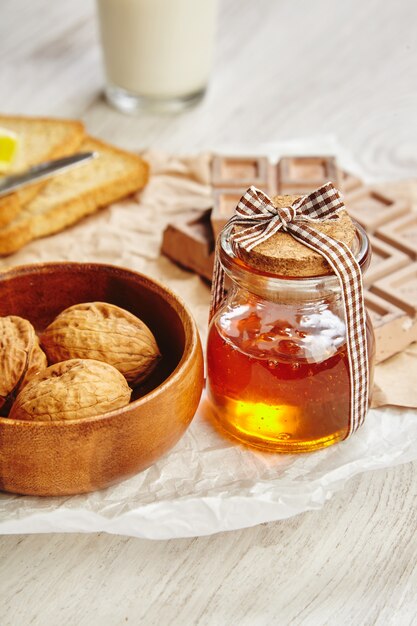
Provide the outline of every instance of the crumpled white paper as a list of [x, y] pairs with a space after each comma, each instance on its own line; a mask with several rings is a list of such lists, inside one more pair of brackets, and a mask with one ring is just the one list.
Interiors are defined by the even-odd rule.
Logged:
[[171, 452], [147, 470], [113, 487], [90, 494], [61, 498], [41, 498], [22, 496], [2, 495], [0, 499], [0, 532], [7, 533], [75, 532], [104, 532], [154, 539], [197, 536], [252, 526], [264, 522], [287, 518], [302, 512], [320, 508], [356, 474], [370, 470], [392, 466], [417, 459], [417, 411], [385, 408], [371, 410], [363, 428], [347, 441], [317, 452], [299, 455], [280, 455], [253, 451], [220, 436], [204, 417], [204, 398], [201, 407], [184, 437]]
[[[154, 539], [189, 537], [252, 526], [263, 522], [284, 519], [305, 511], [319, 508], [352, 477], [362, 472], [393, 466], [417, 459], [417, 411], [412, 409], [387, 408], [371, 410], [364, 426], [347, 441], [313, 453], [297, 455], [279, 455], [251, 450], [220, 436], [207, 418], [207, 404], [204, 396], [189, 430], [174, 449], [147, 470], [115, 486], [94, 493], [71, 497], [45, 498], [0, 494], [0, 533], [104, 532]], [[210, 205], [210, 192], [207, 186], [207, 160], [175, 163], [168, 168], [153, 155], [154, 177], [138, 204], [130, 200], [113, 206], [63, 233], [32, 244], [13, 257], [0, 262], [1, 267], [37, 261], [68, 260], [109, 262], [137, 269], [161, 280], [182, 295], [197, 319], [204, 344], [210, 291], [199, 278], [176, 267], [158, 254], [163, 225], [174, 215], [192, 207], [203, 208]], [[362, 174], [333, 139], [309, 141], [302, 140], [276, 145], [239, 148], [235, 151], [278, 156], [285, 153], [335, 153], [342, 165]], [[183, 202], [178, 202], [178, 192], [187, 180]], [[162, 191], [172, 188], [172, 198]]]

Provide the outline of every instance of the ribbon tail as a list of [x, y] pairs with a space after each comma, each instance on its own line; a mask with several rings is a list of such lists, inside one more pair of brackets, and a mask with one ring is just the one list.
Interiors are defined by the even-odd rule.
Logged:
[[361, 270], [351, 250], [344, 244], [304, 224], [302, 226], [292, 223], [289, 229], [293, 237], [317, 252], [327, 260], [340, 282], [346, 320], [346, 341], [349, 366], [350, 388], [350, 424], [348, 436], [358, 429], [364, 421], [368, 407], [369, 389], [368, 360], [366, 329], [366, 313], [363, 296], [363, 290]]
[[218, 237], [216, 243], [213, 275], [211, 293], [211, 300], [209, 316], [209, 324], [213, 317], [221, 305], [225, 297], [225, 273], [220, 260], [220, 237]]

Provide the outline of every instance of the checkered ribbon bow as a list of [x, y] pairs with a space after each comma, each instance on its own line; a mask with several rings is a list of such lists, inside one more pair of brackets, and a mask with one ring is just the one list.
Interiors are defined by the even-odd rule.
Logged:
[[[315, 191], [295, 201], [290, 207], [276, 208], [268, 196], [254, 187], [250, 187], [238, 203], [235, 214], [227, 224], [244, 228], [231, 230], [230, 243], [233, 251], [238, 257], [240, 247], [249, 251], [279, 231], [283, 230], [302, 243], [317, 252], [326, 259], [339, 279], [344, 306], [346, 322], [346, 338], [349, 364], [350, 386], [350, 426], [349, 435], [363, 423], [368, 405], [368, 365], [366, 331], [366, 316], [364, 304], [361, 270], [352, 252], [348, 246], [315, 229], [313, 223], [335, 218], [344, 205], [338, 190], [329, 182]], [[225, 296], [224, 281], [224, 271], [219, 259], [219, 241], [218, 239], [213, 280], [210, 320], [221, 304]]]

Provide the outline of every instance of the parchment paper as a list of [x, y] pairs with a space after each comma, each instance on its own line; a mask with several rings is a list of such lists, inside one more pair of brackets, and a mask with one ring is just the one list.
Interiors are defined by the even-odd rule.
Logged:
[[[347, 441], [327, 449], [306, 455], [275, 455], [249, 450], [220, 436], [208, 418], [208, 409], [204, 396], [189, 430], [173, 450], [149, 469], [111, 488], [90, 494], [63, 498], [41, 498], [0, 494], [0, 533], [72, 532], [105, 532], [157, 539], [196, 536], [251, 526], [263, 522], [287, 518], [304, 511], [319, 508], [352, 477], [367, 470], [392, 466], [417, 459], [417, 411], [411, 407], [417, 407], [415, 384], [417, 369], [417, 348], [416, 344], [377, 368], [375, 403], [397, 405], [371, 410], [364, 427]], [[149, 152], [147, 156], [153, 171], [150, 183], [141, 195], [116, 204], [60, 234], [31, 244], [14, 256], [0, 261], [0, 268], [27, 263], [62, 260], [109, 262], [143, 272], [165, 283], [182, 296], [196, 318], [204, 346], [210, 293], [207, 285], [196, 276], [179, 268], [158, 254], [164, 225], [175, 216], [191, 208], [204, 209], [211, 205], [208, 170], [209, 156], [179, 157]], [[363, 177], [353, 159], [332, 138], [297, 141], [263, 146], [228, 146], [224, 152], [267, 154], [275, 159], [284, 154], [336, 154], [341, 164]], [[417, 199], [417, 182], [395, 183], [396, 192]]]

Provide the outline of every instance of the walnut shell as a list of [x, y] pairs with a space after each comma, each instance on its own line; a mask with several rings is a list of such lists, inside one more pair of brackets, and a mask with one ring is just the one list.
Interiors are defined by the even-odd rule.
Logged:
[[47, 361], [46, 356], [40, 347], [39, 342], [34, 329], [30, 322], [17, 316], [0, 317], [0, 412], [6, 416], [14, 399], [22, 387], [36, 374], [47, 367]]
[[40, 421], [53, 421], [85, 418], [102, 414], [120, 408], [129, 404], [131, 391], [124, 377], [112, 366], [103, 362], [92, 360], [73, 359], [55, 364], [49, 367], [28, 382], [18, 395], [9, 415], [10, 419]]
[[109, 303], [95, 302], [74, 305], [60, 313], [41, 335], [41, 343], [51, 363], [75, 358], [99, 360], [111, 364], [123, 374], [128, 382], [134, 385], [142, 381], [151, 373], [158, 361], [160, 354], [155, 338], [148, 327], [138, 318], [129, 312]]

